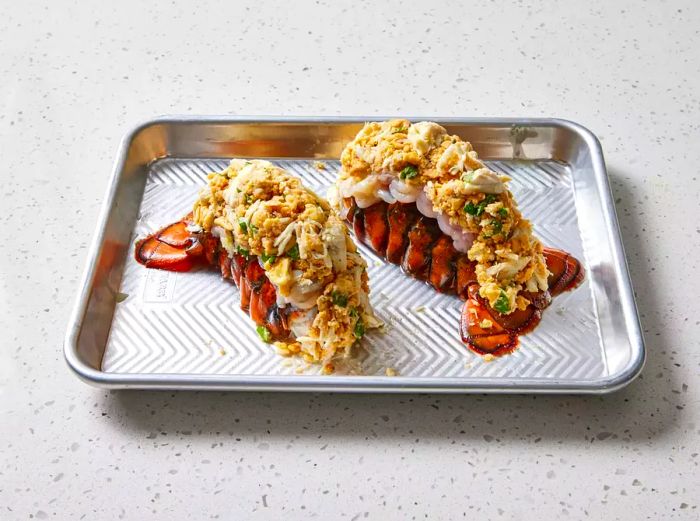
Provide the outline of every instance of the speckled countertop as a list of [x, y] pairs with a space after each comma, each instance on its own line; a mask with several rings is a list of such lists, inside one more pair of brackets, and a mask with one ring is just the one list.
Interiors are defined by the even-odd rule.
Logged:
[[[122, 2], [115, 5], [28, 2], [7, 4], [0, 19], [0, 211], [4, 248], [0, 261], [0, 519], [371, 519], [525, 519], [537, 508], [540, 519], [698, 519], [700, 515], [700, 357], [697, 316], [700, 244], [698, 165], [700, 161], [700, 5], [696, 2], [490, 2], [487, 6], [398, 2], [314, 2], [269, 4]], [[599, 134], [605, 151], [650, 358], [642, 376], [626, 389], [606, 397], [460, 396], [372, 396], [135, 392], [107, 392], [83, 385], [64, 365], [61, 343], [118, 142], [133, 123], [163, 113], [309, 115], [556, 116], [576, 120]]]

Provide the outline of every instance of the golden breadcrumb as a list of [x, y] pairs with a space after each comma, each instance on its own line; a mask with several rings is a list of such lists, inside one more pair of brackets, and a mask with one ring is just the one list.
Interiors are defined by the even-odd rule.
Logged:
[[[540, 241], [533, 236], [530, 222], [522, 216], [506, 184], [510, 179], [491, 170], [479, 159], [471, 144], [454, 135], [449, 135], [443, 127], [433, 122], [412, 123], [407, 120], [398, 119], [389, 121], [367, 123], [342, 152], [340, 182], [358, 183], [389, 174], [407, 186], [422, 189], [436, 212], [447, 217], [450, 224], [472, 234], [474, 241], [468, 253], [469, 259], [475, 261], [479, 293], [498, 311], [505, 314], [525, 307], [530, 303], [521, 293], [525, 291], [534, 293], [548, 289], [548, 273]], [[375, 186], [367, 184], [369, 190]]]

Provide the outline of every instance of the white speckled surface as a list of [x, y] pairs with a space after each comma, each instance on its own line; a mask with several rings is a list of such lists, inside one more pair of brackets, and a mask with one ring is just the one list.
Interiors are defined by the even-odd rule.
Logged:
[[[536, 508], [542, 519], [698, 519], [700, 512], [700, 404], [697, 277], [700, 139], [700, 5], [696, 2], [491, 2], [485, 5], [387, 3], [312, 2], [239, 6], [201, 2], [187, 6], [125, 2], [110, 6], [25, 2], [5, 5], [0, 23], [0, 212], [5, 248], [0, 265], [0, 519], [332, 519], [524, 519]], [[70, 374], [62, 360], [61, 341], [118, 142], [129, 125], [160, 113], [231, 114], [414, 114], [450, 116], [556, 116], [577, 120], [602, 137], [649, 353], [644, 375], [625, 390], [606, 397], [450, 396], [375, 396], [106, 392], [87, 387]]]

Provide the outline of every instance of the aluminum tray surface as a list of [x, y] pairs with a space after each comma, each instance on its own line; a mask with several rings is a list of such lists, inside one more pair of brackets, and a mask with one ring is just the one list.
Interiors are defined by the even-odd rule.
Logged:
[[[178, 151], [139, 151], [134, 139], [126, 139], [125, 165], [117, 166], [116, 177], [126, 169], [130, 157], [135, 165], [134, 188], [122, 190], [126, 205], [113, 204], [105, 216], [100, 264], [107, 258], [105, 288], [112, 307], [98, 314], [105, 327], [93, 350], [91, 374], [81, 374], [91, 382], [111, 386], [136, 386], [255, 389], [415, 390], [448, 391], [491, 390], [576, 391], [608, 390], [625, 383], [640, 369], [644, 355], [634, 309], [617, 309], [630, 302], [610, 302], [609, 293], [621, 294], [609, 272], [615, 265], [614, 248], [607, 249], [600, 244], [617, 238], [617, 223], [585, 220], [609, 194], [597, 181], [589, 150], [576, 149], [576, 155], [528, 159], [527, 144], [511, 142], [510, 157], [494, 157], [486, 162], [493, 169], [512, 177], [511, 188], [524, 215], [532, 221], [535, 232], [544, 244], [570, 252], [583, 262], [587, 276], [582, 286], [555, 299], [535, 331], [521, 337], [519, 350], [490, 362], [469, 351], [459, 339], [459, 320], [462, 302], [456, 297], [439, 294], [425, 283], [416, 281], [363, 246], [359, 249], [368, 263], [372, 304], [386, 327], [367, 335], [354, 360], [340, 365], [335, 375], [318, 375], [318, 369], [293, 358], [283, 358], [258, 338], [250, 318], [239, 307], [238, 289], [209, 268], [183, 274], [142, 268], [133, 258], [134, 240], [186, 215], [209, 172], [224, 169], [232, 155], [263, 157], [299, 176], [307, 186], [323, 196], [336, 177], [340, 163], [324, 154], [308, 153], [308, 158], [292, 149], [271, 158], [258, 138], [245, 154], [230, 146], [221, 147], [221, 157], [191, 157], [207, 152], [200, 146], [189, 149], [183, 136], [171, 135], [159, 139], [176, 141]], [[632, 336], [616, 334], [615, 322], [632, 329]], [[68, 360], [72, 362], [72, 348], [78, 341], [66, 344]], [[396, 370], [398, 377], [384, 377], [387, 367]], [[532, 137], [547, 133], [529, 125]], [[93, 276], [92, 300], [100, 285]], [[110, 224], [114, 236], [122, 235], [122, 240], [109, 240]], [[128, 182], [122, 174], [115, 191]], [[624, 263], [616, 269], [627, 276]], [[104, 249], [113, 242], [112, 253]], [[324, 123], [307, 123], [322, 128]]]

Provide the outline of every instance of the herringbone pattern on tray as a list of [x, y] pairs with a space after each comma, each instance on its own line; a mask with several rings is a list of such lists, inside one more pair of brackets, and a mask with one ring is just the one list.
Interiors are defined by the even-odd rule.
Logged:
[[[383, 261], [364, 247], [359, 248], [369, 264], [372, 304], [386, 325], [385, 332], [368, 334], [356, 362], [340, 370], [357, 374], [383, 375], [386, 367], [395, 368], [399, 375], [419, 377], [452, 377], [586, 379], [606, 374], [592, 296], [587, 283], [576, 291], [558, 297], [547, 311], [538, 329], [521, 339], [521, 346], [514, 354], [486, 363], [463, 347], [458, 330], [461, 302], [455, 297], [440, 295], [425, 284], [407, 277], [399, 268]], [[277, 355], [273, 347], [260, 342], [249, 318], [238, 308], [238, 291], [232, 283], [222, 280], [216, 272], [203, 269], [192, 273], [171, 273], [144, 269], [130, 256], [127, 261], [120, 291], [129, 296], [117, 305], [103, 361], [103, 371], [119, 373], [252, 374], [258, 375], [312, 373], [315, 369]], [[512, 177], [511, 186], [525, 215], [533, 221], [536, 233], [545, 244], [570, 251], [585, 263], [569, 166], [551, 161], [493, 161], [489, 166]], [[226, 160], [163, 159], [151, 165], [133, 240], [175, 220], [188, 212], [208, 172], [225, 168]], [[322, 196], [336, 177], [338, 161], [325, 161], [326, 170], [307, 160], [283, 160], [275, 163], [301, 176], [308, 186]]]

